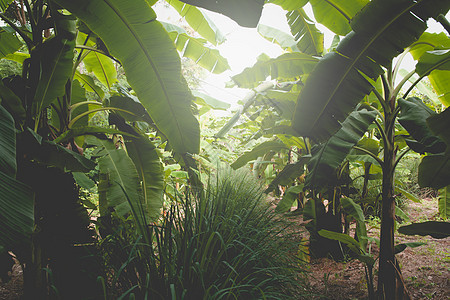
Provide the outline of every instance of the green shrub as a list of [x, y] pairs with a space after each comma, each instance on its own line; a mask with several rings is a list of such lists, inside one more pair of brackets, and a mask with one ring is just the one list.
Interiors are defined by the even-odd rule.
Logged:
[[138, 224], [141, 235], [134, 234], [128, 222], [121, 223], [116, 232], [103, 241], [103, 246], [111, 272], [110, 285], [113, 291], [117, 294], [133, 293], [137, 298], [158, 299], [287, 299], [299, 296], [302, 271], [300, 262], [296, 256], [298, 243], [287, 228], [291, 225], [285, 220], [277, 217], [264, 197], [260, 184], [245, 173], [227, 170], [210, 179], [205, 190], [198, 193], [191, 192], [180, 197], [178, 203], [174, 205], [165, 213], [161, 224], [146, 227]]

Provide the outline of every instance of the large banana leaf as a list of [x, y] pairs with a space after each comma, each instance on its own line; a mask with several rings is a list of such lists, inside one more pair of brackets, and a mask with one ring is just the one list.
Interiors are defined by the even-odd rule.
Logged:
[[314, 23], [311, 21], [302, 8], [298, 8], [298, 9], [287, 12], [287, 20], [290, 27], [291, 32], [294, 36], [297, 44], [298, 49], [303, 53], [311, 55], [319, 55], [323, 53], [324, 47], [324, 34], [318, 30]]
[[345, 35], [351, 31], [350, 25], [350, 21], [370, 0], [310, 0], [310, 4], [311, 4], [316, 21], [322, 24], [335, 33], [339, 35]]
[[350, 152], [352, 148], [361, 138], [367, 130], [370, 125], [374, 120], [377, 112], [364, 110], [352, 112], [349, 116], [343, 123], [341, 129], [326, 142], [319, 146], [313, 148], [311, 160], [308, 163], [309, 172], [305, 179], [305, 186], [309, 188], [320, 188], [334, 185], [336, 176], [334, 174], [345, 158]]
[[93, 139], [89, 139], [89, 143], [97, 145], [100, 149], [99, 155], [103, 155], [98, 160], [100, 176], [99, 189], [99, 193], [106, 194], [107, 207], [114, 209], [120, 216], [124, 216], [132, 211], [132, 208], [140, 207], [142, 199], [142, 193], [139, 176], [132, 160], [123, 149], [116, 149], [111, 141], [107, 140]]
[[302, 175], [305, 171], [304, 166], [308, 161], [311, 157], [309, 155], [305, 155], [300, 158], [297, 162], [291, 164], [287, 164], [283, 169], [269, 185], [265, 192], [268, 193], [276, 189], [280, 185], [285, 186], [291, 184], [294, 180]]
[[21, 41], [12, 33], [4, 31], [6, 30], [0, 29], [0, 58], [2, 58], [8, 55], [9, 54], [13, 53], [19, 49], [22, 45]]
[[256, 27], [261, 15], [262, 9], [264, 4], [264, 0], [217, 0], [213, 1], [207, 0], [182, 0], [182, 2], [200, 7], [223, 14], [231, 18], [239, 24], [239, 25], [247, 27]]
[[148, 216], [148, 221], [155, 221], [160, 216], [160, 212], [163, 205], [163, 190], [164, 184], [163, 167], [156, 148], [146, 135], [142, 135], [137, 138], [133, 138], [126, 143], [128, 154], [133, 161], [139, 176], [142, 186], [143, 200]]
[[257, 28], [258, 33], [266, 39], [273, 43], [277, 43], [282, 48], [285, 50], [291, 49], [292, 51], [297, 52], [299, 51], [296, 44], [294, 37], [292, 35], [282, 31], [276, 28], [262, 24], [259, 24]]
[[193, 98], [181, 73], [180, 59], [175, 47], [164, 28], [156, 19], [156, 15], [144, 0], [127, 1], [123, 0], [102, 0], [96, 1], [82, 0], [78, 1], [64, 0], [56, 0], [55, 2], [67, 9], [88, 25], [91, 30], [101, 37], [112, 55], [119, 59], [122, 63], [129, 83], [150, 115], [156, 126], [168, 139], [172, 149], [179, 153], [199, 153], [199, 125], [191, 110], [191, 102]]
[[429, 235], [435, 238], [440, 239], [450, 236], [450, 222], [428, 221], [421, 223], [416, 223], [400, 227], [397, 232], [407, 235], [417, 235], [424, 236]]
[[308, 0], [268, 0], [265, 2], [275, 4], [280, 6], [285, 10], [289, 11], [297, 9], [302, 7], [308, 3], [310, 1]]
[[29, 244], [31, 241], [31, 234], [33, 230], [34, 220], [34, 207], [33, 194], [31, 188], [0, 171], [0, 226], [2, 229], [0, 232], [0, 248], [3, 247], [8, 249], [22, 243]]
[[198, 64], [210, 72], [218, 74], [230, 69], [227, 59], [220, 55], [219, 51], [216, 49], [212, 49], [206, 46], [206, 40], [190, 36], [183, 28], [169, 23], [161, 22], [164, 27], [169, 33], [169, 35], [174, 42], [178, 51], [180, 51], [182, 56], [190, 58]]
[[439, 189], [448, 186], [450, 183], [450, 156], [445, 154], [437, 154], [435, 155], [430, 155], [423, 157], [418, 169], [418, 182], [421, 187], [430, 187], [435, 189]]
[[233, 81], [240, 87], [247, 88], [253, 88], [263, 81], [269, 76], [273, 79], [292, 79], [301, 75], [310, 73], [318, 61], [318, 59], [307, 54], [297, 53], [285, 53], [274, 59], [262, 60], [255, 63], [253, 67], [247, 68], [242, 72], [232, 77]]
[[177, 10], [180, 15], [185, 18], [189, 25], [199, 34], [212, 44], [217, 45], [222, 43], [226, 40], [225, 36], [209, 17], [206, 14], [196, 7], [182, 2], [177, 0], [167, 0], [168, 3]]
[[299, 96], [292, 126], [298, 131], [299, 135], [310, 136], [320, 140], [329, 138], [334, 132], [340, 128], [340, 124], [353, 109], [373, 88], [370, 83], [361, 73], [374, 80], [385, 71], [380, 66], [388, 67], [394, 57], [406, 47], [412, 44], [423, 32], [427, 28], [426, 20], [441, 13], [446, 13], [450, 6], [448, 1], [433, 0], [412, 2], [403, 0], [387, 1], [375, 0], [367, 4], [362, 11], [353, 18], [351, 24], [353, 31], [342, 40], [334, 53], [327, 54], [318, 64], [307, 80], [304, 87]]
[[440, 153], [445, 151], [446, 145], [441, 139], [433, 134], [427, 125], [426, 119], [437, 114], [429, 108], [418, 98], [413, 97], [406, 100], [399, 98], [398, 103], [401, 109], [401, 113], [398, 119], [400, 123], [405, 128], [415, 141], [407, 141], [407, 142], [411, 149], [418, 153], [430, 152], [435, 154]]
[[16, 173], [17, 168], [16, 155], [16, 136], [13, 117], [6, 110], [3, 106], [0, 105], [0, 171], [5, 173], [6, 175], [14, 177]]
[[293, 186], [289, 187], [286, 191], [282, 198], [277, 205], [275, 211], [280, 212], [286, 212], [290, 210], [294, 202], [298, 199], [299, 195], [303, 190], [303, 184], [299, 184], [301, 185]]
[[[101, 53], [95, 51], [85, 50], [83, 51], [88, 51], [88, 54], [84, 57], [83, 62], [85, 67], [88, 72], [92, 72], [102, 84], [106, 86], [110, 90], [112, 85], [117, 81], [117, 72], [114, 65], [112, 59]], [[77, 44], [84, 44], [87, 37], [86, 33], [78, 32], [77, 39]], [[89, 47], [96, 48], [96, 43], [89, 39], [85, 45]]]
[[437, 47], [450, 47], [450, 39], [444, 32], [438, 33], [434, 33], [424, 32], [417, 41], [410, 46], [410, 50], [409, 52], [415, 60], [418, 60], [425, 52], [434, 50]]
[[58, 30], [59, 34], [44, 42], [41, 49], [35, 50], [41, 52], [40, 57], [41, 72], [39, 82], [37, 86], [33, 103], [33, 112], [37, 115], [45, 108], [51, 104], [57, 97], [62, 97], [65, 93], [65, 86], [72, 73], [72, 68], [73, 64], [76, 30], [75, 26], [76, 20], [71, 16], [66, 16], [58, 15], [56, 18], [57, 21], [55, 27], [62, 30]]

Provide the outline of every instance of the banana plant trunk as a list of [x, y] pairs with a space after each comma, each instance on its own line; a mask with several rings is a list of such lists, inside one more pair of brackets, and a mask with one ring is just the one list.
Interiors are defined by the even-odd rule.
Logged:
[[394, 230], [395, 208], [394, 185], [395, 158], [396, 152], [394, 143], [395, 139], [394, 131], [395, 129], [395, 116], [393, 112], [393, 105], [391, 105], [391, 110], [385, 111], [385, 126], [384, 130], [385, 136], [383, 175], [382, 190], [382, 207], [381, 226], [380, 247], [379, 264], [378, 287], [378, 295], [379, 299], [395, 299], [396, 289], [396, 273], [394, 247]]

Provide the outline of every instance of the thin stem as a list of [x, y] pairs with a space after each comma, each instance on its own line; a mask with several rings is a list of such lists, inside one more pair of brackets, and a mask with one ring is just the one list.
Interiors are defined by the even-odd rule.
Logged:
[[32, 12], [32, 10], [28, 1], [29, 0], [25, 0], [24, 2], [27, 10], [30, 23], [32, 30], [32, 32], [35, 32], [37, 28], [36, 27], [37, 24]]
[[[385, 112], [389, 112], [390, 111], [390, 107], [387, 103], [390, 97], [390, 85], [385, 75], [384, 74], [382, 75], [381, 76], [383, 86], [384, 94], [384, 99], [385, 105], [383, 105]], [[387, 107], [387, 111], [386, 109]]]
[[411, 149], [408, 147], [406, 150], [401, 153], [397, 159], [394, 164], [394, 171], [396, 167], [399, 162]]
[[388, 143], [387, 139], [386, 134], [381, 125], [378, 121], [379, 120], [375, 120], [375, 124], [376, 124], [379, 130], [380, 134], [382, 137], [384, 144], [387, 145]]
[[383, 108], [383, 109], [385, 112], [387, 108], [388, 110], [388, 107], [386, 103], [384, 98], [383, 97], [374, 86], [373, 94], [374, 93], [377, 98], [377, 99]]
[[82, 113], [74, 118], [75, 119], [72, 119], [68, 125], [69, 130], [79, 119], [80, 119], [85, 116], [95, 112], [109, 110], [121, 111], [127, 113], [131, 115], [136, 116], [135, 114], [131, 112], [124, 109], [117, 108], [111, 107], [105, 107], [101, 108], [90, 110], [86, 112]]
[[[414, 75], [415, 71], [416, 70], [412, 70], [405, 76], [394, 90], [392, 94], [394, 98], [395, 97], [396, 98], [401, 89], [406, 82], [407, 81]], [[418, 82], [414, 82], [413, 86], [407, 91], [409, 92], [411, 88], [415, 86], [417, 83]], [[405, 97], [408, 95], [406, 94], [403, 96]]]
[[121, 65], [121, 62], [114, 57], [102, 51], [102, 50], [87, 46], [83, 45], [76, 45], [75, 48], [84, 49], [96, 52], [106, 56], [110, 58], [116, 62]]
[[393, 71], [393, 79], [392, 77], [393, 81], [391, 82], [395, 82], [395, 79], [400, 68], [400, 66], [404, 58], [409, 52], [411, 49], [411, 47], [407, 47], [399, 57], [395, 65]]
[[361, 151], [367, 154], [376, 160], [380, 166], [381, 168], [383, 165], [383, 161], [377, 156], [368, 150], [360, 147], [358, 146], [353, 146], [354, 149], [357, 150]]
[[441, 24], [448, 33], [449, 35], [450, 33], [450, 23], [443, 14], [439, 14], [436, 20]]
[[97, 105], [101, 106], [102, 104], [102, 103], [95, 101], [81, 101], [83, 102], [79, 102], [70, 106], [69, 109], [70, 110], [72, 111], [78, 107], [82, 105], [88, 104]]

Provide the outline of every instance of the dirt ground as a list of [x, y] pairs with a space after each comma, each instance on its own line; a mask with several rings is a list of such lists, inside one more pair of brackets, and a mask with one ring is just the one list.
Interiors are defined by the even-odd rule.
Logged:
[[[412, 299], [450, 299], [450, 238], [442, 239], [435, 239], [428, 236], [424, 237], [418, 236], [407, 236], [399, 234], [396, 238], [396, 243], [420, 241], [428, 244], [415, 248], [408, 248], [397, 255], [400, 265], [403, 278]], [[312, 292], [317, 295], [312, 299], [368, 299], [367, 288], [363, 264], [356, 260], [342, 263], [325, 258], [311, 260], [310, 288]], [[437, 216], [437, 200], [428, 198], [419, 203], [410, 202], [405, 210], [409, 215], [412, 222], [419, 222], [429, 220], [435, 220]], [[379, 228], [373, 223], [374, 227], [370, 229], [368, 236], [379, 237]], [[373, 245], [372, 252], [377, 255], [379, 250]], [[376, 288], [376, 275], [374, 280]]]
[[[442, 239], [436, 239], [428, 237], [398, 235], [396, 239], [397, 243], [419, 241], [428, 244], [415, 248], [408, 248], [397, 256], [399, 260], [404, 280], [412, 299], [450, 299], [450, 238]], [[309, 285], [308, 290], [315, 295], [310, 299], [368, 299], [367, 290], [363, 264], [356, 260], [345, 262], [338, 262], [325, 258], [312, 260], [310, 264]], [[437, 201], [432, 199], [425, 199], [420, 203], [409, 202], [406, 211], [410, 217], [412, 222], [417, 222], [436, 219], [437, 215]], [[13, 268], [11, 280], [7, 283], [0, 283], [0, 299], [15, 300], [21, 298], [23, 285], [22, 270], [17, 263]], [[378, 237], [379, 233], [377, 222], [370, 222], [369, 236]], [[374, 245], [371, 251], [376, 255], [379, 251]], [[301, 224], [301, 216], [297, 216], [299, 222]]]

